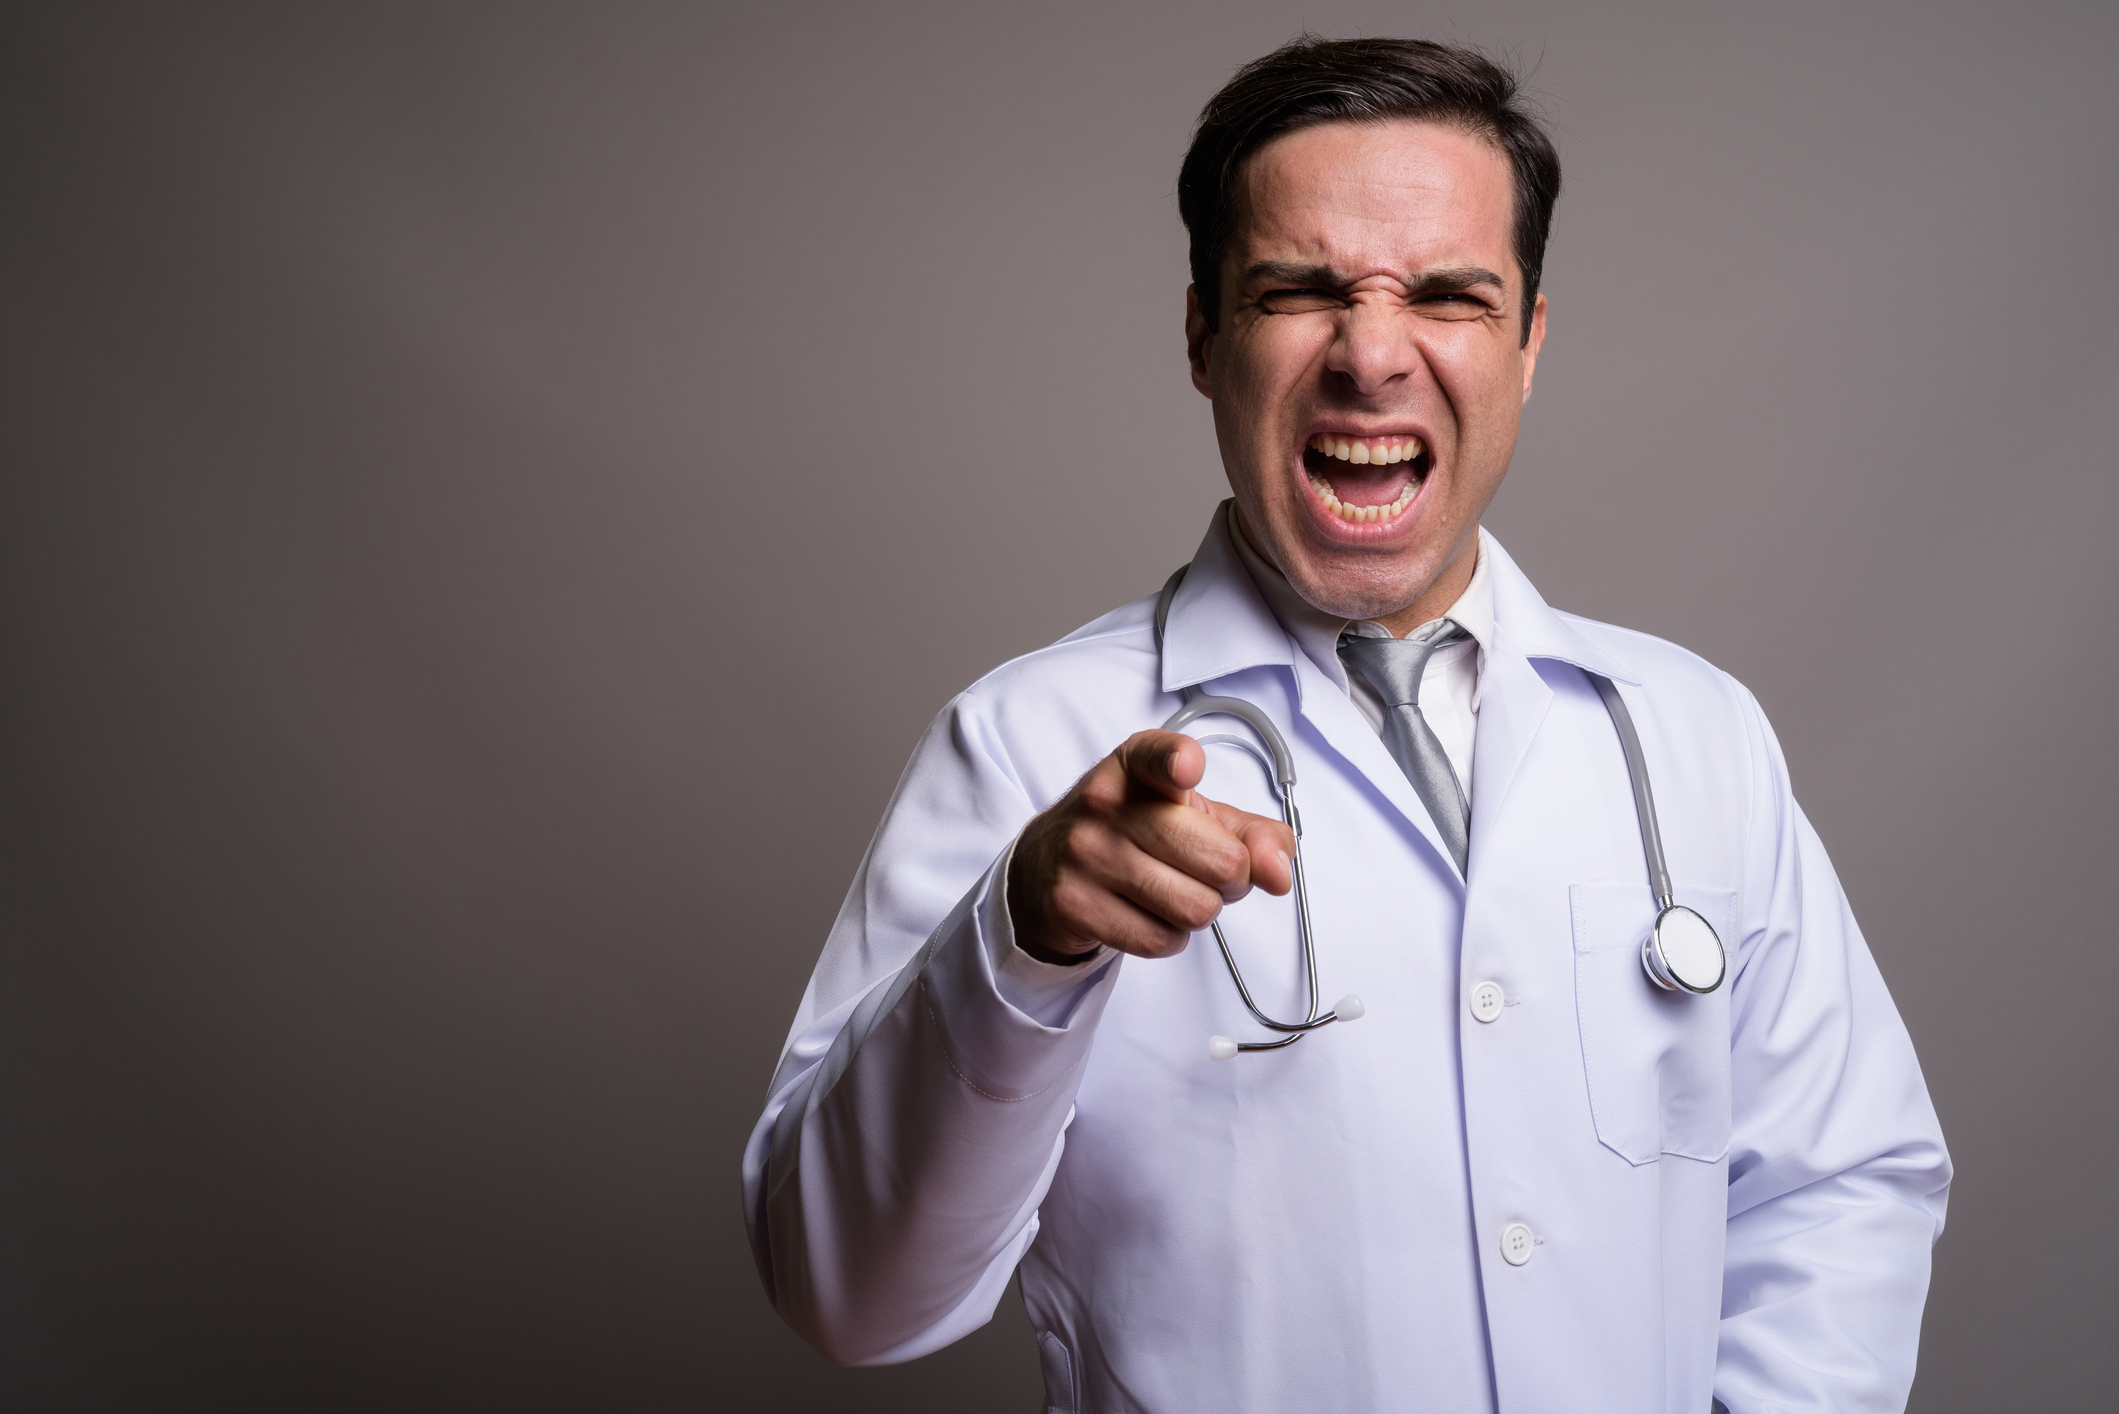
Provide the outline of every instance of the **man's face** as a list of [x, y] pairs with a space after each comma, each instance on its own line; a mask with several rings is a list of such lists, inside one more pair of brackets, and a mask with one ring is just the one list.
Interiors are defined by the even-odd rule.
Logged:
[[1223, 263], [1221, 328], [1209, 334], [1193, 293], [1186, 322], [1195, 385], [1211, 399], [1221, 452], [1246, 533], [1309, 603], [1341, 617], [1387, 619], [1400, 634], [1446, 609], [1470, 578], [1477, 524], [1509, 464], [1545, 326], [1541, 295], [1527, 345], [1521, 339], [1522, 276], [1512, 252], [1512, 174], [1506, 157], [1485, 138], [1429, 122], [1318, 125], [1278, 138], [1248, 158], [1237, 183], [1234, 230]]

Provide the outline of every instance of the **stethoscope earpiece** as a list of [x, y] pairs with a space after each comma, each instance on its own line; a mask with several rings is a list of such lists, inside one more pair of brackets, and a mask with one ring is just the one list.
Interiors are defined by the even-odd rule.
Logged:
[[[1366, 1008], [1357, 994], [1348, 994], [1339, 1001], [1323, 1021], [1351, 1022], [1363, 1018]], [[1207, 1050], [1211, 1060], [1219, 1061], [1232, 1059], [1244, 1049], [1263, 1049], [1264, 1047], [1243, 1047], [1229, 1036], [1215, 1035], [1209, 1037]]]

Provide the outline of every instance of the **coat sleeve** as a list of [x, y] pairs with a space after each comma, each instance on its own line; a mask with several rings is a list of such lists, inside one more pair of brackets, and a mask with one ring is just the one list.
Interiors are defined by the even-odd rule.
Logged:
[[1003, 883], [1014, 836], [1035, 810], [977, 700], [968, 693], [943, 713], [917, 748], [835, 923], [744, 1156], [746, 1220], [761, 1277], [782, 1319], [829, 1358], [843, 1364], [889, 1364], [926, 1354], [985, 1324], [1037, 1228], [1037, 1211], [1060, 1159], [1083, 1062], [1118, 969], [1115, 954], [1069, 969], [1035, 964], [1013, 947]]
[[1817, 836], [1794, 802], [1781, 752], [1755, 701], [1744, 693], [1754, 781], [1743, 924], [1732, 997], [1733, 1134], [1729, 1160], [1729, 1214], [1715, 1393], [1732, 1412], [1902, 1410], [1911, 1385], [1933, 1246], [1943, 1224], [1951, 1166], [1910, 1040]]

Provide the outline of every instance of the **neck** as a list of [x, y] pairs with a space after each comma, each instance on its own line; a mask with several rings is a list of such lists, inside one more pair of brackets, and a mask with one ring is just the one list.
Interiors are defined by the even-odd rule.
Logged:
[[[1424, 624], [1440, 617], [1460, 599], [1468, 588], [1478, 565], [1478, 523], [1474, 521], [1469, 534], [1465, 535], [1441, 570], [1411, 603], [1387, 614], [1376, 615], [1371, 618], [1400, 639]], [[1242, 541], [1251, 553], [1287, 581], [1286, 570], [1248, 527], [1240, 505], [1232, 505], [1231, 530], [1236, 539]], [[1288, 581], [1288, 589], [1317, 612], [1343, 618], [1350, 616], [1345, 611], [1317, 604]]]
[[1478, 549], [1477, 524], [1473, 525], [1471, 533], [1452, 558], [1413, 602], [1390, 614], [1378, 616], [1375, 620], [1399, 639], [1446, 613], [1466, 591], [1476, 568]]

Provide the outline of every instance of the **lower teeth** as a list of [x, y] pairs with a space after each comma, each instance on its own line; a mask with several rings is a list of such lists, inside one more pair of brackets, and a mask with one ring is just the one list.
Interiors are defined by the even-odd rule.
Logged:
[[1351, 523], [1373, 523], [1393, 518], [1404, 510], [1417, 497], [1419, 482], [1410, 483], [1395, 501], [1386, 505], [1361, 507], [1349, 505], [1340, 501], [1328, 483], [1312, 477], [1311, 483], [1321, 502], [1336, 516]]

